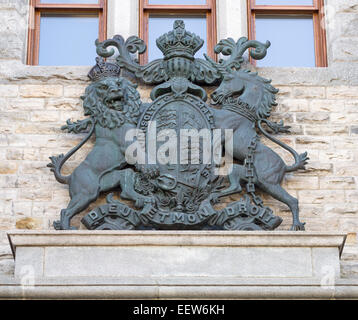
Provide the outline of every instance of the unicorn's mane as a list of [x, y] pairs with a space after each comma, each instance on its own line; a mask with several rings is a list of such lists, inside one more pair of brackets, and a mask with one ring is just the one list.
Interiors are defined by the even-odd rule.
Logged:
[[[237, 72], [237, 76], [244, 82], [255, 83], [260, 85], [262, 92], [261, 99], [253, 106], [256, 110], [256, 114], [259, 119], [265, 118], [269, 118], [271, 114], [272, 108], [277, 105], [276, 98], [276, 94], [280, 91], [271, 85], [272, 80], [266, 79], [259, 76], [257, 72], [252, 72], [248, 70], [242, 70], [244, 71]], [[240, 98], [243, 101], [250, 104], [250, 99], [249, 99], [251, 92], [247, 92], [247, 86], [245, 86], [245, 89]], [[253, 91], [252, 94], [256, 94]]]

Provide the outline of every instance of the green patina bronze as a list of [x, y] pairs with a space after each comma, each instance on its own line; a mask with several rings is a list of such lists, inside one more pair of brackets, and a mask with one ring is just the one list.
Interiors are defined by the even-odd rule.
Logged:
[[[205, 55], [205, 60], [194, 57], [205, 42], [196, 35], [187, 31], [183, 21], [179, 20], [174, 23], [174, 29], [157, 39], [157, 46], [163, 53], [163, 58], [153, 61], [146, 65], [140, 65], [134, 57], [145, 52], [147, 46], [137, 37], [130, 37], [126, 42], [120, 35], [97, 44], [97, 65], [88, 74], [92, 81], [82, 98], [86, 119], [74, 123], [70, 121], [61, 129], [76, 133], [86, 133], [83, 141], [66, 155], [51, 157], [50, 167], [58, 181], [69, 185], [71, 200], [67, 208], [61, 211], [61, 219], [53, 224], [57, 230], [69, 230], [71, 219], [84, 210], [102, 194], [108, 192], [107, 203], [93, 210], [82, 219], [83, 225], [92, 230], [166, 229], [275, 230], [283, 220], [266, 207], [256, 192], [257, 188], [286, 204], [292, 212], [293, 218], [292, 230], [304, 230], [304, 224], [299, 221], [298, 201], [284, 190], [281, 186], [285, 173], [303, 169], [308, 160], [307, 153], [300, 154], [273, 136], [281, 132], [288, 132], [289, 127], [269, 121], [272, 108], [277, 105], [275, 97], [278, 91], [271, 85], [271, 81], [262, 78], [257, 74], [241, 68], [244, 53], [249, 49], [252, 58], [261, 59], [265, 57], [270, 44], [241, 38], [236, 42], [232, 39], [221, 40], [214, 51], [228, 58], [216, 62]], [[152, 123], [170, 139], [169, 132], [178, 134], [206, 129], [210, 132], [225, 130], [232, 133], [232, 148], [226, 148], [224, 152], [235, 160], [228, 178], [218, 175], [218, 166], [215, 162], [205, 163], [201, 157], [205, 146], [201, 141], [195, 146], [188, 144], [189, 155], [193, 155], [198, 148], [200, 156], [195, 161], [171, 163], [146, 162], [138, 165], [127, 151], [133, 142], [126, 139], [128, 131], [136, 129], [144, 134], [141, 143], [149, 146]], [[61, 166], [95, 134], [96, 139], [93, 149], [82, 163], [67, 178], [61, 175]], [[150, 85], [155, 85], [151, 93], [152, 103], [146, 104], [142, 103], [136, 86], [121, 76], [121, 68], [133, 73], [138, 80]], [[295, 160], [293, 165], [287, 166], [278, 154], [260, 142], [260, 133], [292, 154]], [[219, 209], [215, 206], [222, 197], [242, 193], [241, 199]], [[207, 93], [200, 85], [219, 86], [211, 96], [211, 107], [207, 102]], [[120, 198], [133, 201], [133, 207], [113, 198], [116, 191], [120, 192]], [[103, 59], [115, 56], [115, 51], [114, 46], [119, 53], [112, 64]], [[226, 141], [224, 135], [216, 139], [224, 145]], [[164, 143], [154, 146], [159, 153]], [[148, 146], [144, 153], [147, 159], [150, 152]]]

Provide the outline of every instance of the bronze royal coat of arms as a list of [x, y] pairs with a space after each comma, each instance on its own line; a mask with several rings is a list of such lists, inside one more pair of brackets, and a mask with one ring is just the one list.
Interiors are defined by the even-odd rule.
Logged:
[[[265, 79], [241, 67], [245, 51], [249, 49], [251, 57], [258, 60], [265, 57], [270, 44], [241, 38], [236, 42], [230, 38], [219, 42], [215, 49], [216, 53], [228, 57], [217, 62], [205, 55], [205, 60], [193, 57], [205, 42], [200, 37], [186, 30], [183, 21], [179, 20], [174, 23], [174, 29], [157, 39], [157, 45], [165, 57], [143, 66], [136, 61], [135, 54], [143, 54], [147, 48], [142, 40], [134, 36], [125, 41], [120, 35], [103, 42], [96, 42], [98, 56], [96, 66], [88, 73], [91, 82], [82, 98], [84, 113], [87, 119], [75, 122], [68, 121], [62, 129], [76, 134], [85, 133], [83, 141], [66, 155], [52, 157], [49, 165], [59, 183], [68, 184], [71, 200], [67, 208], [62, 210], [60, 220], [53, 223], [56, 230], [72, 229], [70, 222], [73, 217], [83, 211], [103, 193], [108, 193], [107, 203], [90, 212], [81, 220], [89, 230], [177, 229], [182, 230], [275, 230], [282, 222], [255, 192], [259, 189], [288, 206], [292, 212], [293, 220], [292, 230], [304, 230], [304, 224], [300, 222], [298, 200], [286, 192], [281, 186], [285, 173], [305, 168], [308, 153], [300, 154], [274, 137], [273, 133], [288, 132], [289, 127], [268, 120], [273, 106], [277, 105], [275, 97], [278, 91]], [[80, 149], [95, 134], [96, 140], [93, 149], [70, 176], [62, 176], [61, 169], [68, 159]], [[122, 68], [134, 74], [136, 78], [149, 85], [156, 85], [151, 93], [152, 104], [142, 103], [136, 85], [121, 76]], [[260, 133], [292, 154], [296, 163], [290, 166], [286, 165], [279, 155], [260, 142]], [[220, 210], [214, 209], [222, 197], [242, 193], [241, 199]], [[207, 104], [208, 97], [206, 92], [200, 85], [218, 86], [211, 96], [211, 105]], [[114, 198], [114, 191], [120, 191], [120, 199], [133, 200], [133, 205], [129, 206]], [[115, 46], [119, 54], [111, 64], [104, 59], [115, 57]]]

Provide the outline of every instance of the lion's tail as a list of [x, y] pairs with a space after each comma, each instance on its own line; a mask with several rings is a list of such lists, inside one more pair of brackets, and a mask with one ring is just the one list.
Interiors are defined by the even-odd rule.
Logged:
[[75, 154], [91, 137], [93, 134], [95, 129], [95, 125], [92, 121], [92, 126], [89, 132], [79, 145], [78, 145], [65, 155], [61, 154], [62, 155], [50, 157], [51, 162], [47, 165], [54, 174], [57, 181], [63, 184], [69, 184], [69, 182], [70, 176], [64, 176], [61, 174], [61, 170], [63, 166], [71, 156]]
[[290, 166], [286, 166], [286, 172], [293, 172], [302, 169], [304, 170], [308, 160], [309, 160], [307, 152], [303, 153], [304, 154], [299, 154], [293, 149], [287, 145], [275, 138], [264, 130], [262, 126], [262, 122], [264, 122], [267, 120], [259, 120], [258, 123], [258, 127], [261, 132], [269, 139], [283, 148], [292, 154], [295, 160], [295, 164], [294, 164]]

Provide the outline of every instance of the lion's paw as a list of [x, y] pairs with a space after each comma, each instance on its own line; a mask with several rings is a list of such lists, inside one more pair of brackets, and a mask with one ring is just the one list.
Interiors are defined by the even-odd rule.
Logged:
[[78, 228], [76, 227], [65, 227], [63, 223], [64, 222], [58, 221], [54, 221], [53, 224], [55, 230], [78, 230]]
[[53, 224], [55, 230], [63, 230], [62, 227], [62, 223], [59, 221], [54, 221]]
[[294, 223], [291, 228], [291, 231], [305, 231], [305, 223], [300, 223], [300, 222], [298, 223]]

